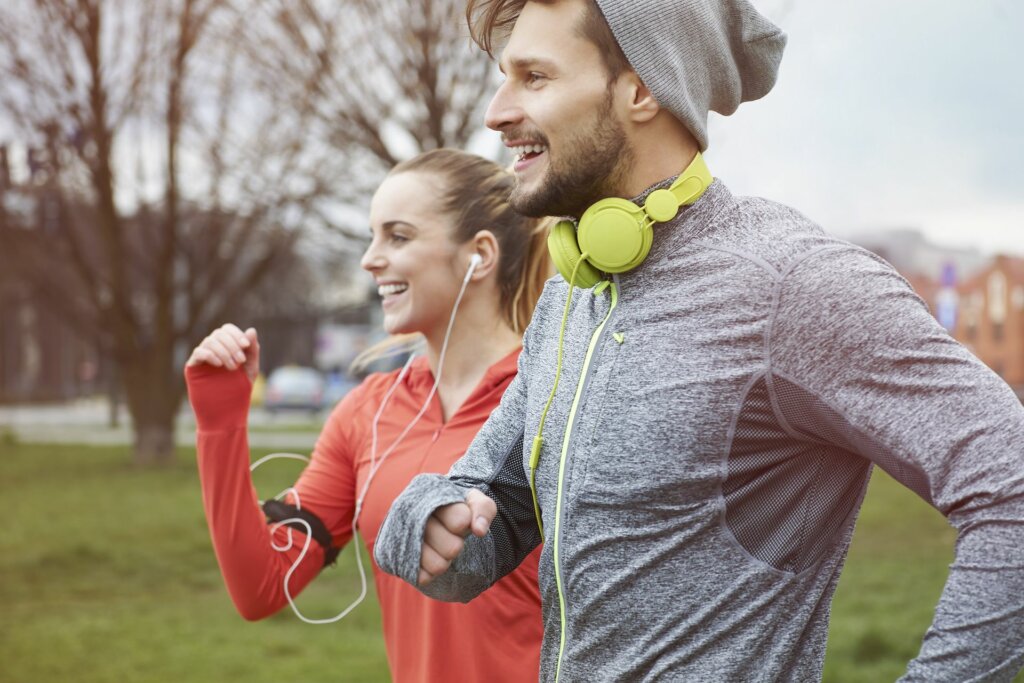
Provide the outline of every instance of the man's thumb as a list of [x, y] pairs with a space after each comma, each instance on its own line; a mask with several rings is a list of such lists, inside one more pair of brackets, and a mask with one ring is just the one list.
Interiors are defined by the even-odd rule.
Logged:
[[479, 537], [483, 537], [488, 531], [491, 523], [496, 515], [496, 505], [494, 501], [482, 492], [476, 489], [472, 489], [467, 493], [465, 501], [469, 507], [471, 512], [471, 529], [474, 534]]

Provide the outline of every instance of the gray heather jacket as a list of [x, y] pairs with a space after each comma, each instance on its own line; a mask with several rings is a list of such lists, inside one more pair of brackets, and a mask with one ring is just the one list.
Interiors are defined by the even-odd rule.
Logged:
[[[656, 230], [653, 250], [642, 266], [615, 279], [615, 288], [575, 291], [567, 329], [563, 375], [545, 429], [537, 483], [545, 533], [540, 569], [545, 631], [540, 678], [565, 681], [810, 681], [820, 679], [831, 603], [872, 465], [880, 466], [943, 513], [959, 532], [955, 563], [919, 656], [908, 668], [905, 681], [1009, 681], [1024, 661], [1024, 409], [1006, 385], [942, 330], [904, 280], [879, 257], [834, 239], [790, 208], [759, 199], [735, 198], [717, 181], [696, 204]], [[374, 557], [383, 569], [416, 584], [424, 522], [436, 507], [464, 499], [467, 488], [478, 487], [497, 501], [499, 513], [486, 538], [471, 538], [451, 569], [423, 592], [443, 600], [468, 601], [515, 567], [540, 541], [528, 486], [528, 450], [553, 382], [558, 331], [568, 285], [557, 276], [548, 283], [524, 341], [518, 375], [468, 451], [447, 476], [419, 475], [395, 503], [377, 538]]]

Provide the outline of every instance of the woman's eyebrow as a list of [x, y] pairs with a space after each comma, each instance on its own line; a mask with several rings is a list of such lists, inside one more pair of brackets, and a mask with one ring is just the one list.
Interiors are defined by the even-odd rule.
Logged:
[[382, 224], [382, 230], [386, 232], [390, 231], [394, 228], [398, 226], [404, 226], [416, 230], [416, 226], [406, 221], [402, 220], [393, 220], [391, 221], [387, 221]]

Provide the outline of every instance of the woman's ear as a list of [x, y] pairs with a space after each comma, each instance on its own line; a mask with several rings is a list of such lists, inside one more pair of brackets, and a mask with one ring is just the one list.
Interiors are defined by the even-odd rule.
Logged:
[[464, 245], [467, 255], [467, 269], [475, 255], [478, 260], [472, 274], [472, 281], [480, 281], [497, 270], [500, 253], [498, 241], [494, 234], [488, 230], [480, 230]]

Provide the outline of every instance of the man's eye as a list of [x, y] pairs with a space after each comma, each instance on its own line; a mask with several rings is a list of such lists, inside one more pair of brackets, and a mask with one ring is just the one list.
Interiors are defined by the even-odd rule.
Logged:
[[529, 84], [536, 84], [546, 79], [543, 74], [536, 72], [529, 72], [526, 79]]
[[409, 241], [409, 238], [401, 234], [395, 233], [391, 233], [390, 238], [391, 241], [397, 243], [403, 243]]

